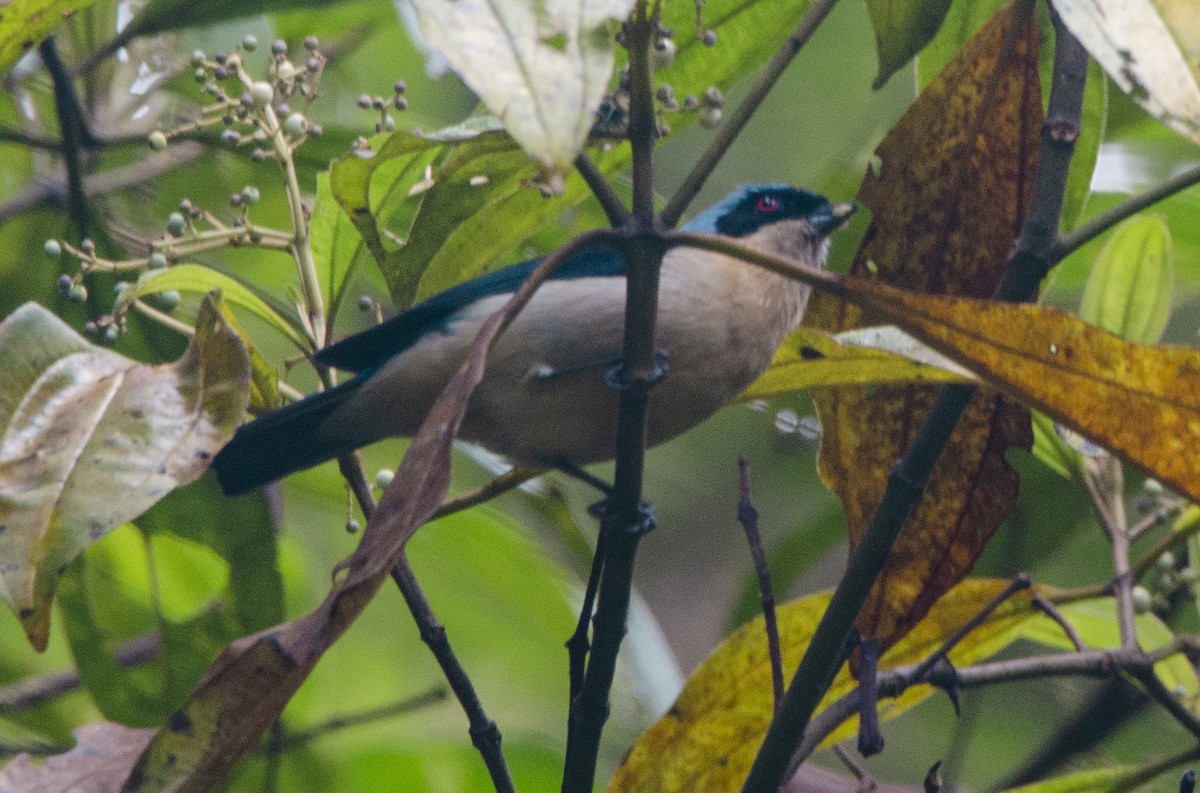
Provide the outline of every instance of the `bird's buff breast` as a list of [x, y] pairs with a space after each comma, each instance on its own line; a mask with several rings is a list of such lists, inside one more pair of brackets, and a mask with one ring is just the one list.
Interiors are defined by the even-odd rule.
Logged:
[[[609, 382], [619, 363], [624, 323], [624, 279], [583, 278], [546, 283], [494, 346], [463, 423], [461, 436], [522, 463], [541, 464], [564, 460], [582, 464], [613, 458], [619, 395]], [[653, 446], [695, 426], [731, 400], [765, 369], [783, 336], [798, 320], [800, 294], [781, 301], [780, 290], [796, 289], [780, 279], [768, 285], [747, 267], [672, 266], [670, 258], [664, 263], [655, 346], [665, 355], [666, 375], [651, 389], [647, 442]], [[507, 301], [507, 295], [480, 300], [456, 319], [448, 333], [431, 333], [386, 366], [387, 390], [365, 388], [361, 397], [375, 402], [375, 415], [392, 417], [391, 434], [412, 435], [433, 400], [463, 359], [479, 325]]]

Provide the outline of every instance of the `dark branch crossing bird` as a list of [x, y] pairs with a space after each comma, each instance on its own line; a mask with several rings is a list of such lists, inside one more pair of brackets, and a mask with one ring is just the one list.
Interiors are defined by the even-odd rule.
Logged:
[[[615, 249], [597, 247], [570, 258], [539, 290], [491, 349], [484, 377], [471, 399], [459, 436], [528, 466], [578, 466], [613, 458], [619, 396], [610, 385], [620, 362], [624, 334], [625, 264]], [[333, 344], [313, 355], [318, 364], [356, 373], [352, 380], [269, 413], [241, 428], [213, 461], [224, 492], [237, 495], [384, 438], [411, 436], [464, 358], [482, 323], [505, 303], [541, 260], [533, 260], [489, 273], [447, 290], [377, 326]], [[677, 246], [663, 258], [655, 342], [666, 371], [649, 396], [647, 444], [659, 444], [696, 426], [735, 397], [766, 369], [784, 336], [801, 322], [809, 294], [809, 287], [726, 255]], [[759, 250], [817, 266], [824, 265], [831, 233], [845, 223], [855, 208], [789, 185], [757, 184], [742, 186], [683, 226], [686, 231], [724, 235]]]

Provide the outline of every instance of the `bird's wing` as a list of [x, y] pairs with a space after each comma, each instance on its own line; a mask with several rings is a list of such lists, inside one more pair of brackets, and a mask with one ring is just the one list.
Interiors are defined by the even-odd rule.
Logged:
[[[356, 372], [373, 369], [409, 347], [430, 332], [445, 330], [448, 323], [458, 311], [482, 298], [514, 292], [542, 260], [535, 259], [498, 270], [459, 284], [437, 295], [383, 323], [342, 340], [316, 353], [313, 360], [325, 365]], [[608, 248], [595, 248], [576, 255], [565, 262], [552, 276], [553, 280], [593, 277], [615, 277], [625, 275], [624, 261], [615, 250]]]

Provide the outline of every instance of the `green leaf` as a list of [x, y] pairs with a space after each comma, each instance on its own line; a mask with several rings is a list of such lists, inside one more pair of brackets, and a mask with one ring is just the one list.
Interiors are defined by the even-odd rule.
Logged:
[[936, 34], [917, 58], [917, 82], [919, 90], [923, 90], [959, 52], [963, 45], [969, 41], [982, 26], [1007, 4], [1007, 0], [960, 0], [951, 4]]
[[311, 347], [297, 327], [249, 287], [233, 277], [202, 265], [190, 264], [179, 264], [160, 270], [148, 270], [132, 285], [121, 293], [115, 311], [125, 311], [133, 300], [149, 295], [169, 291], [205, 295], [219, 288], [225, 303], [248, 311], [282, 334], [303, 352], [309, 351]]
[[633, 0], [598, 0], [584, 4], [567, 0], [543, 0], [535, 4], [524, 0], [502, 0], [486, 3], [447, 3], [442, 0], [410, 0], [418, 30], [426, 45], [441, 55], [536, 162], [556, 192], [583, 145], [614, 69], [615, 30], [633, 8]]
[[950, 0], [867, 0], [867, 7], [876, 40], [879, 63], [879, 72], [872, 86], [876, 90], [882, 87], [893, 74], [902, 67], [926, 45], [936, 34], [951, 5]]
[[43, 650], [48, 636], [51, 599], [59, 576], [82, 550], [113, 528], [136, 517], [170, 491], [197, 478], [243, 418], [249, 395], [250, 363], [244, 344], [220, 317], [218, 297], [210, 296], [201, 305], [195, 338], [177, 363], [152, 368], [88, 343], [44, 308], [29, 302], [0, 324], [0, 370], [8, 374], [0, 386], [0, 513], [0, 570], [5, 586], [4, 595], [20, 619], [33, 646]]
[[[785, 339], [767, 370], [738, 397], [739, 401], [771, 397], [812, 388], [878, 384], [960, 382], [974, 379], [961, 368], [894, 328], [863, 329], [836, 336], [812, 328], [798, 328]], [[863, 335], [864, 331], [874, 331], [875, 335], [869, 338]]]
[[[1094, 649], [1118, 648], [1122, 645], [1114, 598], [1098, 598], [1060, 605], [1059, 613], [1074, 626], [1085, 646]], [[1200, 690], [1196, 672], [1183, 654], [1177, 654], [1155, 664], [1155, 671], [1165, 686], [1185, 697], [1195, 697]], [[1026, 624], [1021, 637], [1046, 645], [1065, 650], [1075, 650], [1074, 646], [1057, 623], [1044, 615]], [[1152, 651], [1172, 641], [1175, 633], [1154, 614], [1138, 614], [1134, 620], [1140, 646], [1148, 652]]]
[[1167, 765], [1155, 763], [1144, 766], [1114, 766], [1106, 768], [1076, 772], [1014, 788], [1007, 789], [1005, 793], [1126, 793], [1139, 788], [1143, 784], [1169, 769], [1172, 765], [1182, 765], [1181, 761], [1174, 761]]
[[1169, 318], [1173, 285], [1173, 265], [1170, 233], [1164, 216], [1153, 214], [1131, 217], [1116, 227], [1096, 259], [1084, 291], [1080, 312], [1082, 318], [1132, 341], [1148, 344], [1157, 344]]
[[273, 12], [336, 5], [340, 0], [206, 0], [202, 3], [191, 0], [152, 0], [146, 4], [132, 21], [126, 35], [143, 36], [162, 32], [206, 25]]
[[1031, 450], [1033, 455], [1058, 474], [1067, 479], [1074, 479], [1078, 466], [1078, 454], [1064, 441], [1056, 430], [1053, 420], [1039, 411], [1032, 411], [1032, 423], [1034, 442]]
[[38, 46], [43, 39], [67, 19], [91, 5], [94, 0], [22, 0], [21, 2], [7, 3], [0, 7], [0, 73], [7, 74], [12, 67], [25, 53]]
[[362, 260], [368, 255], [361, 235], [348, 215], [337, 202], [333, 193], [329, 172], [317, 173], [317, 192], [314, 200], [309, 233], [315, 264], [328, 306], [328, 328], [332, 329], [345, 296], [345, 292]]
[[[131, 725], [150, 726], [163, 721], [197, 681], [225, 644], [240, 635], [235, 621], [213, 600], [227, 582], [229, 567], [208, 548], [165, 531], [148, 537], [126, 523], [87, 550], [61, 578], [57, 597], [67, 637], [84, 685], [106, 718]], [[132, 668], [118, 662], [117, 651], [122, 642], [155, 633], [161, 645], [158, 657]]]

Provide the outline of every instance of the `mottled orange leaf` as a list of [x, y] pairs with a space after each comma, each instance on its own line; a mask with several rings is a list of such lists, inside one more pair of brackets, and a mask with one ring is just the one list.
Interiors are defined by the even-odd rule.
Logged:
[[[736, 631], [696, 669], [671, 709], [640, 737], [609, 784], [610, 793], [672, 793], [676, 791], [730, 792], [740, 790], [773, 715], [773, 694], [764, 625], [761, 615]], [[921, 662], [942, 645], [947, 637], [977, 614], [982, 607], [1010, 584], [1002, 580], [967, 580], [957, 586], [939, 602], [919, 624], [881, 659], [881, 670]], [[1009, 599], [950, 653], [951, 662], [961, 667], [991, 656], [1012, 642], [1038, 614], [1030, 605], [1030, 592], [1024, 591]], [[793, 674], [830, 597], [826, 592], [787, 603], [777, 611], [785, 678]], [[916, 685], [897, 698], [879, 702], [880, 718], [893, 719], [934, 693], [932, 686]], [[857, 685], [847, 668], [843, 667], [819, 706], [818, 713]], [[857, 728], [855, 718], [830, 735], [825, 744], [845, 739]]]
[[[1028, 2], [1008, 7], [992, 19], [929, 86], [878, 147], [878, 161], [865, 178], [858, 198], [874, 212], [872, 222], [852, 270], [913, 292], [986, 296], [993, 292], [1024, 217], [1035, 169], [1042, 116], [1037, 56], [1037, 33]], [[901, 531], [888, 562], [858, 619], [858, 630], [888, 646], [920, 620], [937, 598], [969, 572], [981, 550], [1014, 505], [1018, 479], [1003, 457], [1007, 448], [1031, 445], [1029, 412], [987, 389], [977, 391], [933, 473], [929, 487]], [[820, 459], [821, 476], [839, 494], [846, 512], [852, 548], [859, 542], [880, 503], [888, 474], [927, 415], [937, 389], [928, 386], [816, 389], [813, 395], [824, 430]], [[808, 323], [835, 332], [863, 325], [860, 309], [827, 297], [814, 295]]]
[[970, 299], [909, 294], [866, 279], [850, 279], [848, 285], [858, 299], [903, 323], [906, 330], [979, 374], [983, 379], [1151, 473], [1158, 480], [1194, 500], [1200, 500], [1200, 350], [1168, 346], [1149, 346], [1132, 342], [1050, 307], [1005, 304]]

